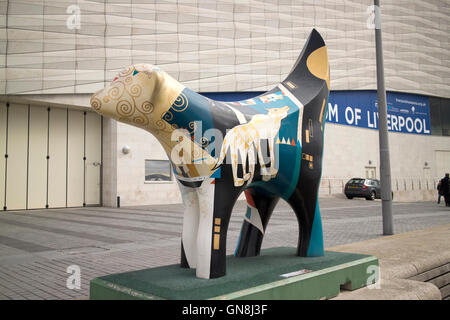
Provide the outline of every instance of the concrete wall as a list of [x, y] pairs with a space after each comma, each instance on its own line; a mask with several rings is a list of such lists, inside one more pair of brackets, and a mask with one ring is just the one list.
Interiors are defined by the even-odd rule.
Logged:
[[[325, 131], [325, 142], [323, 166], [323, 179], [333, 179], [350, 178], [354, 176], [365, 177], [365, 167], [377, 167], [376, 172], [378, 179], [380, 174], [379, 169], [379, 148], [378, 131], [374, 130], [327, 123]], [[445, 172], [437, 172], [436, 167], [436, 151], [450, 151], [450, 137], [420, 135], [390, 132], [389, 137], [391, 165], [391, 173], [392, 179], [423, 179], [427, 178], [427, 171], [423, 168], [429, 168], [431, 174], [428, 178], [433, 179], [442, 178]], [[368, 164], [370, 160], [373, 164]]]
[[102, 204], [111, 207], [116, 206], [117, 202], [117, 172], [118, 174], [117, 165], [117, 124], [119, 123], [114, 120], [106, 118], [103, 118], [103, 133], [102, 178]]
[[[105, 82], [112, 80], [119, 69], [134, 63], [148, 63], [158, 65], [185, 85], [196, 91], [237, 91], [270, 89], [286, 76], [298, 56], [311, 29], [315, 27], [322, 33], [328, 45], [331, 69], [331, 89], [339, 90], [376, 89], [374, 31], [367, 26], [371, 19], [367, 10], [374, 2], [370, 0], [321, 0], [309, 1], [279, 0], [239, 0], [211, 1], [207, 0], [145, 1], [118, 0], [114, 1], [75, 0], [2, 0], [0, 4], [0, 94], [24, 94], [91, 93], [104, 87]], [[450, 0], [387, 0], [382, 2], [382, 20], [387, 90], [450, 97], [450, 44], [448, 33], [450, 22]]]
[[[165, 152], [157, 140], [149, 133], [141, 129], [121, 123], [117, 123], [117, 146], [115, 154], [117, 158], [117, 196], [120, 196], [122, 206], [153, 204], [176, 203], [181, 203], [181, 198], [176, 181], [168, 182], [159, 181], [153, 182], [145, 182], [145, 159], [152, 160], [162, 160], [167, 159]], [[122, 149], [125, 145], [129, 146], [131, 150], [129, 154], [123, 154]]]

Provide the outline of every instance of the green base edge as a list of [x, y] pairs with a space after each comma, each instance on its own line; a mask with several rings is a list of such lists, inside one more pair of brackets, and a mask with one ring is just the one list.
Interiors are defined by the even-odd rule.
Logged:
[[[367, 286], [368, 278], [373, 274], [368, 274], [367, 270], [369, 266], [379, 265], [377, 257], [369, 257], [352, 262], [293, 277], [251, 288], [212, 298], [210, 300], [309, 300], [328, 299], [336, 296], [340, 293], [341, 285], [347, 290], [355, 290]], [[378, 276], [375, 280], [378, 281]]]
[[90, 281], [90, 300], [164, 300], [164, 298], [157, 297], [143, 292], [119, 285], [97, 278]]
[[[374, 281], [378, 281], [378, 273], [368, 273], [369, 267], [378, 266], [378, 259], [373, 256], [367, 256], [350, 262], [340, 264], [305, 274], [289, 278], [276, 281], [242, 290], [228, 293], [220, 296], [210, 297], [209, 300], [307, 300], [328, 299], [338, 295], [343, 285], [346, 290], [355, 290], [366, 286]], [[96, 278], [91, 281], [90, 286], [90, 300], [164, 300], [164, 297], [160, 297], [124, 286], [116, 284], [110, 281], [106, 281], [100, 278]], [[369, 276], [371, 281], [369, 284]]]

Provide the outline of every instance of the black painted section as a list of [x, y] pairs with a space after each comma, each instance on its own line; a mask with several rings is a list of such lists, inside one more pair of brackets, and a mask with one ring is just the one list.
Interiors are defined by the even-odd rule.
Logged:
[[196, 188], [200, 187], [203, 181], [186, 181], [178, 179], [177, 179], [183, 186], [192, 188]]
[[[244, 221], [241, 231], [240, 240], [234, 256], [241, 257], [245, 257], [258, 256], [260, 253], [262, 243], [264, 235], [258, 228], [246, 221]], [[280, 198], [279, 197], [267, 196], [258, 193], [251, 189], [245, 191], [250, 193], [257, 208], [262, 222], [264, 231], [265, 231], [271, 216]]]
[[[210, 278], [217, 278], [226, 275], [226, 243], [228, 227], [234, 205], [244, 187], [235, 188], [237, 187], [230, 188], [230, 180], [233, 184], [232, 172], [231, 165], [226, 164], [222, 166], [222, 177], [219, 179], [215, 179], [214, 206], [213, 221], [211, 233], [211, 255]], [[214, 251], [214, 222], [216, 218], [221, 218], [219, 249]]]
[[181, 256], [180, 267], [183, 268], [190, 268], [189, 264], [186, 257], [184, 248], [183, 243], [181, 240]]
[[328, 98], [328, 89], [325, 83], [321, 91], [309, 104], [305, 106], [302, 127], [309, 126], [308, 121], [312, 118], [313, 137], [310, 137], [310, 143], [306, 143], [306, 138], [304, 133], [302, 139], [302, 152], [313, 156], [313, 168], [309, 168], [309, 162], [305, 160], [301, 159], [299, 180], [296, 188], [288, 201], [296, 214], [299, 224], [299, 237], [297, 254], [300, 256], [306, 256], [309, 245], [317, 200], [318, 192], [322, 170], [323, 140], [323, 130], [322, 125], [319, 121], [320, 113], [324, 99]]

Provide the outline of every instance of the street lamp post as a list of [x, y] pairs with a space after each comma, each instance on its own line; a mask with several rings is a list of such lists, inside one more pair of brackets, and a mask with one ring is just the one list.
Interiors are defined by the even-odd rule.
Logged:
[[375, 20], [376, 59], [377, 69], [377, 84], [378, 102], [379, 124], [379, 136], [380, 158], [381, 192], [382, 205], [383, 235], [390, 235], [394, 234], [392, 210], [392, 198], [391, 175], [389, 147], [387, 119], [387, 113], [386, 94], [384, 76], [383, 52], [382, 45], [381, 22], [381, 13], [379, 0], [374, 0]]

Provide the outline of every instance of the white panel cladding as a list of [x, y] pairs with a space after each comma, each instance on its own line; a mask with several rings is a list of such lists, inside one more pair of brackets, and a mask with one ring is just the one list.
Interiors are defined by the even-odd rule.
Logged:
[[68, 113], [66, 109], [58, 108], [52, 108], [50, 112], [49, 141], [49, 158], [48, 181], [48, 204], [50, 208], [66, 207], [67, 203], [66, 199], [67, 197], [67, 127]]
[[[158, 65], [185, 85], [197, 91], [255, 91], [269, 89], [278, 83], [290, 70], [312, 28], [316, 27], [323, 35], [328, 45], [331, 68], [331, 89], [336, 90], [376, 89], [374, 31], [367, 27], [369, 16], [367, 9], [374, 2], [353, 0], [301, 1], [238, 0], [212, 1], [196, 0], [150, 1], [120, 0], [110, 1], [78, 0], [23, 0], [0, 2], [0, 94], [41, 93], [91, 93], [103, 87], [105, 82], [112, 80], [119, 69], [133, 63], [148, 63]], [[382, 2], [382, 20], [387, 89], [445, 97], [450, 97], [450, 44], [448, 34], [450, 23], [450, 0], [387, 0]], [[79, 30], [77, 27], [77, 11], [74, 3], [80, 8]]]
[[102, 126], [100, 115], [89, 111], [86, 115], [85, 149], [86, 150], [85, 173], [86, 177], [85, 184], [85, 201], [86, 205], [100, 205], [101, 203], [100, 187], [101, 181], [101, 164], [102, 160], [101, 131]]
[[44, 208], [47, 203], [47, 167], [48, 133], [48, 113], [47, 108], [40, 106], [30, 106], [29, 113], [28, 162], [27, 198], [27, 209]]
[[6, 159], [5, 159], [7, 139], [7, 108], [5, 103], [0, 103], [0, 210], [3, 210], [4, 205], [5, 179], [5, 171]]
[[8, 112], [8, 130], [7, 134], [8, 152], [6, 176], [7, 176], [6, 189], [6, 205], [8, 210], [26, 209], [27, 203], [27, 159], [28, 137], [28, 106], [17, 104], [10, 104]]
[[68, 126], [67, 131], [68, 135], [67, 144], [67, 155], [68, 159], [67, 166], [67, 206], [70, 207], [83, 206], [84, 200], [84, 185], [85, 181], [84, 162], [83, 157], [84, 159], [84, 115], [82, 111], [68, 109]]

